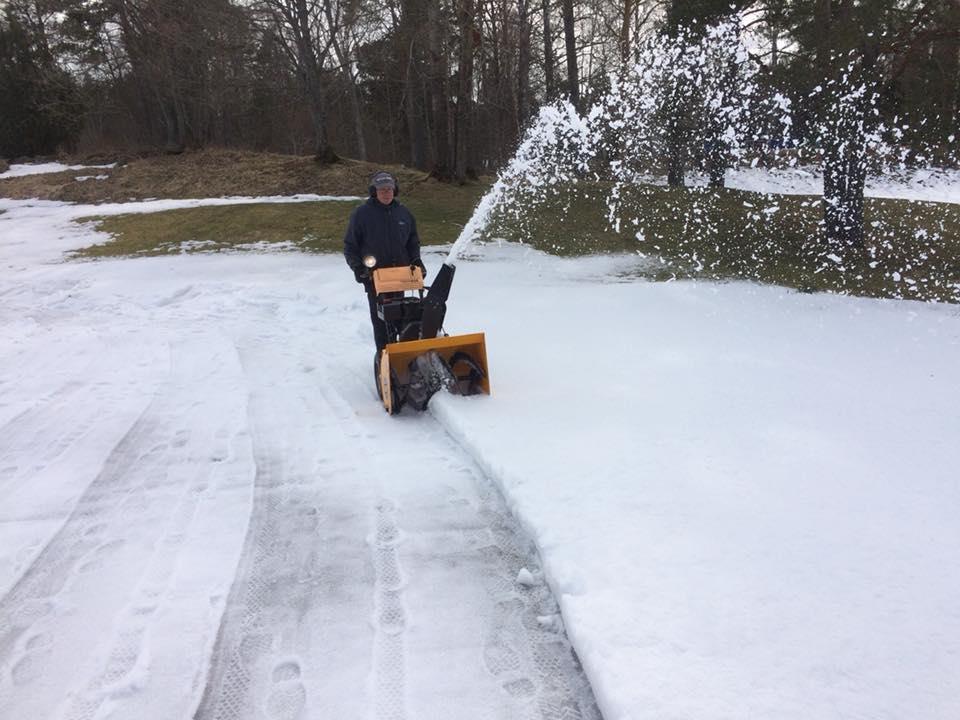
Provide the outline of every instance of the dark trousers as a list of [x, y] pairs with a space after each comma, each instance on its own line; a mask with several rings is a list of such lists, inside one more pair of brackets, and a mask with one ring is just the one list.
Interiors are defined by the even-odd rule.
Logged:
[[368, 287], [367, 293], [370, 310], [371, 321], [377, 350], [382, 350], [388, 342], [386, 323], [378, 317], [377, 310], [377, 296], [373, 291], [372, 287]]

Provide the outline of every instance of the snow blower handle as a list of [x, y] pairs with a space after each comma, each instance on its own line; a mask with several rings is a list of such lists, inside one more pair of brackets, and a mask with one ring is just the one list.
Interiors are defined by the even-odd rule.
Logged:
[[445, 262], [438, 272], [423, 302], [423, 310], [421, 330], [421, 339], [436, 338], [438, 331], [442, 328], [446, 310], [446, 304], [450, 291], [455, 267]]
[[362, 258], [362, 265], [359, 265], [353, 268], [356, 281], [365, 285], [372, 279], [372, 271], [377, 262], [375, 256], [371, 255], [367, 255]]
[[421, 272], [422, 279], [426, 280], [427, 275], [427, 271], [425, 266], [423, 262], [420, 258], [418, 258], [410, 263], [410, 267], [411, 273], [415, 268], [419, 268]]

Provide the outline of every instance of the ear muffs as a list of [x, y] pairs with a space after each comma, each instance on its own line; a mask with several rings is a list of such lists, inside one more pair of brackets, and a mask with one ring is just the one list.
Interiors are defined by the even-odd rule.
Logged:
[[[371, 198], [376, 197], [376, 187], [372, 183], [372, 178], [384, 171], [376, 171], [370, 175], [371, 184], [368, 187], [368, 193]], [[388, 173], [393, 180], [395, 186], [394, 193], [394, 197], [399, 196], [400, 192], [399, 182], [394, 174]]]

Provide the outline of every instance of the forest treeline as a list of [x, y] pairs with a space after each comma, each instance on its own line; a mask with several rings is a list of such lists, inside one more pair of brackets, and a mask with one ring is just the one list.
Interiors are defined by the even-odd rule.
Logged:
[[[929, 157], [945, 154], [960, 133], [960, 0], [241, 0], [0, 0], [0, 156], [12, 158], [56, 153], [171, 152], [213, 146], [313, 155], [323, 163], [345, 157], [410, 165], [444, 178], [463, 178], [497, 169], [512, 153], [523, 130], [541, 105], [565, 97], [581, 110], [610, 88], [610, 78], [638, 60], [641, 43], [658, 34], [693, 33], [734, 13], [749, 41], [751, 61], [792, 100], [794, 141], [809, 141], [811, 121], [828, 106], [822, 89], [850, 78], [852, 57], [858, 73], [871, 75], [878, 99], [865, 109], [904, 129], [900, 143], [925, 148]], [[677, 141], [696, 145], [698, 138], [679, 135]]]

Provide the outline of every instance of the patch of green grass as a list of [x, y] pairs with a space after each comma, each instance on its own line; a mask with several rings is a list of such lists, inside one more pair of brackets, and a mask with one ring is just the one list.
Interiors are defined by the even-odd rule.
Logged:
[[579, 184], [523, 208], [521, 213], [500, 212], [486, 231], [486, 236], [526, 242], [547, 252], [570, 256], [594, 253], [635, 252], [661, 261], [650, 273], [655, 277], [696, 277], [712, 279], [746, 279], [786, 286], [809, 292], [827, 291], [869, 296], [960, 302], [960, 209], [957, 205], [867, 198], [865, 209], [866, 236], [864, 248], [829, 248], [820, 238], [820, 197], [771, 195], [724, 189], [692, 189], [639, 186], [626, 193], [613, 217], [619, 221], [620, 233], [609, 228], [607, 201], [610, 186]]
[[[340, 252], [350, 213], [360, 200], [290, 203], [264, 203], [202, 207], [146, 213], [81, 218], [77, 222], [94, 222], [97, 229], [112, 235], [108, 242], [79, 250], [74, 255], [84, 258], [163, 255], [172, 253], [240, 249], [254, 243], [286, 243], [312, 252]], [[404, 201], [415, 215], [422, 245], [453, 243], [485, 189], [478, 184], [441, 192], [438, 198], [414, 197]]]
[[[622, 252], [639, 253], [661, 261], [651, 264], [651, 278], [695, 277], [722, 280], [743, 279], [786, 286], [809, 292], [826, 291], [871, 296], [960, 302], [960, 206], [869, 198], [865, 208], [867, 235], [864, 248], [829, 249], [819, 238], [822, 211], [819, 197], [768, 195], [725, 189], [673, 189], [643, 185], [625, 193], [615, 215], [621, 232], [609, 229], [607, 200], [610, 185], [581, 183], [528, 202], [498, 212], [482, 235], [527, 243], [546, 252], [568, 256]], [[77, 252], [80, 257], [128, 256], [233, 249], [256, 243], [283, 243], [314, 252], [340, 252], [349, 214], [359, 201], [316, 202], [217, 206], [86, 219], [113, 236], [109, 242]], [[480, 184], [458, 186], [435, 183], [404, 196], [402, 200], [414, 212], [423, 245], [454, 242], [487, 186]]]
[[94, 222], [97, 229], [111, 235], [109, 242], [78, 250], [75, 255], [87, 258], [121, 256], [149, 256], [197, 250], [230, 249], [254, 243], [290, 243], [320, 251], [333, 251], [342, 239], [342, 230], [339, 238], [335, 226], [348, 215], [353, 203], [333, 202], [209, 206], [156, 212], [81, 218], [77, 222]]

